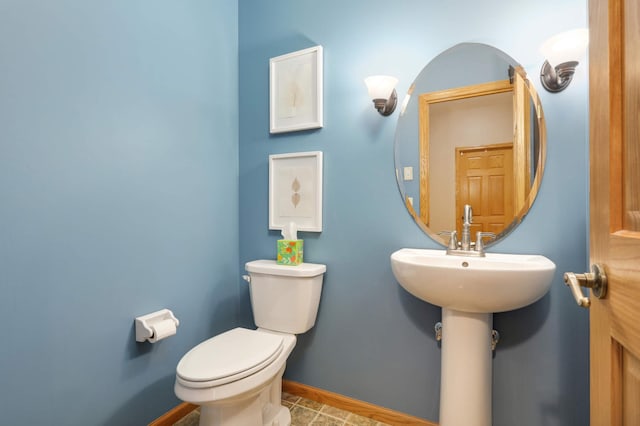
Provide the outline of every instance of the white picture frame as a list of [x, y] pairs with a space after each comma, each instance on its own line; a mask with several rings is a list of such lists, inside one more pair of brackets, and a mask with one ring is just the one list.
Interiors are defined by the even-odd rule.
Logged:
[[275, 57], [270, 59], [270, 134], [320, 128], [323, 127], [323, 49], [320, 45]]
[[323, 174], [323, 156], [321, 150], [320, 151], [306, 152], [280, 154], [269, 155], [269, 230], [282, 230], [291, 222], [295, 223], [298, 231], [322, 232]]

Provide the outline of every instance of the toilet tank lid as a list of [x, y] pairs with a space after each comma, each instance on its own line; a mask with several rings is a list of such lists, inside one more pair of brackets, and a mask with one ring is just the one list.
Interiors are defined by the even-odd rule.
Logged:
[[294, 266], [277, 264], [275, 260], [256, 260], [245, 263], [245, 270], [250, 273], [259, 273], [271, 275], [302, 277], [312, 277], [323, 274], [326, 270], [326, 265], [322, 264], [304, 263]]

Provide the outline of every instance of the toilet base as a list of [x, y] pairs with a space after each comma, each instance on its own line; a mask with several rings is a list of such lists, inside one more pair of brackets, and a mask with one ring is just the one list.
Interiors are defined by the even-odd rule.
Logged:
[[259, 412], [253, 412], [249, 410], [242, 412], [238, 416], [228, 413], [233, 417], [229, 418], [222, 418], [217, 410], [210, 407], [202, 407], [199, 426], [218, 425], [222, 425], [245, 426], [249, 425], [270, 426], [291, 426], [291, 418], [289, 410], [285, 407], [281, 406], [275, 410], [275, 414], [265, 421], [263, 420], [261, 415], [252, 417], [251, 413], [260, 414]]
[[286, 360], [296, 344], [296, 335], [275, 332], [259, 329], [258, 332], [278, 334], [282, 336], [284, 345], [280, 354], [274, 361], [261, 370], [239, 380], [212, 387], [199, 387], [196, 381], [191, 387], [189, 382], [177, 377], [174, 388], [177, 397], [184, 401], [201, 406], [200, 426], [291, 426], [291, 417], [288, 409], [282, 406], [282, 380], [286, 365]]
[[199, 426], [247, 426], [251, 425], [260, 426], [291, 426], [291, 418], [289, 410], [280, 404], [277, 406], [269, 402], [265, 403], [261, 401], [259, 396], [251, 401], [243, 401], [239, 404], [231, 404], [231, 406], [202, 406], [200, 416]]
[[241, 395], [236, 398], [202, 405], [199, 426], [290, 426], [291, 418], [289, 410], [281, 404], [283, 367], [269, 385], [251, 395]]

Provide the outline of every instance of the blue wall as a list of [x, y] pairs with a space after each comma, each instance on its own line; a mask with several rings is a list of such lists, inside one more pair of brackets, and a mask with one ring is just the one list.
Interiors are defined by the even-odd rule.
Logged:
[[[0, 374], [3, 390], [0, 400], [0, 423], [16, 425], [144, 425], [179, 403], [173, 393], [174, 370], [179, 358], [199, 340], [237, 324], [238, 277], [238, 128], [237, 1], [221, 0], [155, 1], [5, 0], [0, 3], [0, 319], [3, 328], [0, 346]], [[177, 335], [156, 344], [135, 344], [133, 318], [165, 307], [171, 308], [182, 322]]]
[[[503, 336], [494, 359], [494, 426], [588, 425], [588, 312], [577, 309], [562, 281], [562, 271], [586, 269], [587, 227], [588, 121], [587, 66], [582, 63], [570, 88], [557, 95], [541, 90], [537, 76], [543, 60], [537, 49], [547, 37], [567, 29], [586, 26], [586, 0], [484, 1], [459, 0], [452, 3], [418, 0], [391, 2], [380, 0], [340, 1], [244, 0], [239, 3], [240, 141], [240, 262], [261, 258], [274, 258], [278, 232], [268, 231], [268, 154], [317, 150], [324, 151], [324, 230], [321, 234], [305, 233], [305, 261], [328, 264], [316, 328], [301, 336], [288, 365], [287, 378], [432, 420], [438, 420], [440, 351], [433, 337], [433, 324], [440, 319], [440, 309], [417, 300], [401, 289], [391, 274], [389, 254], [402, 247], [435, 247], [434, 243], [419, 230], [403, 207], [394, 178], [393, 141], [398, 113], [383, 119], [373, 108], [362, 79], [371, 74], [390, 74], [400, 78], [398, 93], [405, 93], [415, 77], [434, 56], [459, 42], [475, 42], [493, 45], [523, 65], [540, 94], [547, 121], [548, 150], [545, 177], [534, 207], [519, 228], [490, 250], [499, 252], [538, 253], [553, 259], [558, 269], [550, 293], [536, 304], [517, 311], [495, 315], [494, 326]], [[324, 129], [270, 136], [268, 117], [268, 58], [316, 45], [324, 46]], [[247, 288], [240, 287], [242, 323], [252, 325]]]
[[[204, 338], [239, 324], [252, 326], [247, 287], [238, 278], [246, 260], [274, 257], [277, 232], [267, 231], [267, 156], [272, 153], [319, 150], [325, 153], [324, 233], [304, 235], [307, 260], [329, 265], [317, 325], [300, 338], [286, 372], [287, 378], [437, 421], [440, 353], [431, 331], [441, 311], [404, 293], [391, 274], [388, 254], [401, 247], [435, 247], [405, 212], [394, 180], [393, 143], [397, 114], [383, 119], [373, 109], [362, 80], [373, 73], [399, 76], [401, 94], [430, 59], [460, 41], [494, 45], [524, 65], [531, 77], [537, 75], [542, 59], [536, 49], [549, 35], [586, 24], [586, 0], [487, 2], [459, 0], [454, 5], [422, 0], [301, 1], [290, 0], [89, 2], [77, 0], [4, 0], [0, 5], [0, 319], [4, 328], [0, 350], [0, 375], [5, 386], [0, 411], [6, 424], [139, 425], [152, 420], [178, 403], [172, 391], [175, 365], [182, 354]], [[561, 271], [586, 269], [587, 143], [587, 69], [582, 64], [570, 88], [558, 95], [540, 91], [547, 120], [549, 145], [545, 178], [535, 206], [522, 225], [492, 251], [542, 253], [557, 263], [558, 269], [550, 294], [529, 308], [494, 316], [502, 339], [494, 360], [494, 425], [586, 425], [588, 413], [587, 313], [576, 308], [561, 280]], [[318, 44], [325, 46], [325, 127], [320, 130], [268, 136], [268, 58]], [[133, 317], [167, 306], [182, 320], [178, 334], [154, 345], [134, 343]]]

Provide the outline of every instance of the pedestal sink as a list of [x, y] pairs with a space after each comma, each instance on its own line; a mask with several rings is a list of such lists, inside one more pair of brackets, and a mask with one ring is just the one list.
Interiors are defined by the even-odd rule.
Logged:
[[486, 253], [485, 257], [447, 255], [444, 250], [415, 249], [403, 248], [391, 254], [391, 264], [394, 275], [402, 287], [416, 297], [432, 304], [442, 307], [442, 348], [440, 410], [440, 426], [491, 426], [491, 385], [492, 381], [491, 350], [492, 319], [493, 313], [517, 309], [533, 303], [545, 295], [549, 289], [555, 270], [555, 264], [544, 256]]

